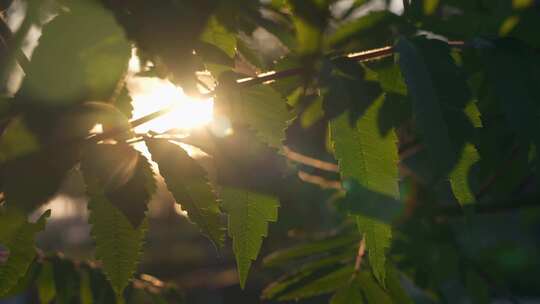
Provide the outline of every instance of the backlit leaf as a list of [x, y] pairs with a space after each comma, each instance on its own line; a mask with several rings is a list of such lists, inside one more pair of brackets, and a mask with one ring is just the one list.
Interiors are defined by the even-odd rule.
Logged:
[[473, 164], [475, 164], [479, 159], [479, 155], [474, 145], [468, 143], [463, 150], [461, 157], [454, 170], [450, 173], [449, 177], [453, 193], [458, 201], [462, 205], [469, 204], [475, 201], [475, 197], [473, 192], [470, 187], [469, 182], [469, 173]]
[[117, 87], [119, 81], [126, 71], [131, 47], [124, 35], [124, 31], [117, 24], [111, 12], [106, 9], [97, 1], [72, 1], [69, 12], [62, 12], [50, 22], [45, 25], [37, 47], [34, 52], [23, 83], [18, 95], [26, 102], [37, 103], [42, 106], [64, 106], [91, 100], [108, 101]]
[[187, 211], [190, 220], [197, 224], [204, 233], [218, 246], [222, 246], [225, 234], [225, 230], [216, 196], [208, 181], [206, 171], [179, 146], [164, 140], [147, 140], [146, 143], [154, 161], [158, 164], [161, 175], [163, 176], [169, 190], [173, 195], [177, 203], [181, 205], [183, 209]]
[[222, 188], [221, 195], [224, 209], [228, 215], [228, 229], [229, 235], [233, 240], [233, 248], [236, 258], [241, 287], [244, 288], [252, 261], [257, 258], [262, 242], [263, 237], [267, 236], [268, 230], [268, 223], [277, 221], [279, 203], [276, 198], [266, 195], [244, 190], [229, 188]]
[[92, 174], [92, 171], [87, 169], [88, 163], [83, 161], [82, 166], [83, 174], [87, 188], [87, 194], [89, 198], [88, 207], [90, 211], [89, 222], [92, 226], [91, 234], [96, 243], [95, 257], [103, 263], [103, 269], [117, 296], [120, 296], [132, 277], [135, 271], [142, 253], [143, 242], [147, 228], [147, 221], [143, 220], [141, 224], [135, 229], [128, 219], [113, 203], [109, 198], [106, 190], [99, 178]]
[[226, 29], [223, 25], [219, 23], [218, 18], [213, 17], [208, 20], [208, 23], [201, 37], [202, 40], [208, 43], [210, 43], [216, 46], [222, 50], [230, 57], [234, 57], [236, 50], [236, 39], [235, 35]]
[[271, 147], [280, 148], [285, 137], [285, 130], [293, 116], [289, 112], [287, 108], [285, 99], [281, 97], [279, 93], [267, 85], [257, 85], [245, 88], [233, 86], [226, 87], [216, 96], [215, 107], [215, 111], [228, 117], [233, 123], [244, 124], [248, 125], [255, 130], [260, 138]]

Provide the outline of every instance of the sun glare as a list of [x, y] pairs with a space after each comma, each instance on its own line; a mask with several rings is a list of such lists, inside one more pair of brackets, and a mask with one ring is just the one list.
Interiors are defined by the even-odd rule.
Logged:
[[151, 131], [161, 133], [173, 129], [177, 129], [183, 131], [207, 125], [212, 121], [213, 113], [213, 99], [201, 100], [197, 100], [186, 95], [181, 88], [177, 87], [170, 82], [159, 78], [137, 77], [133, 77], [129, 82], [128, 87], [132, 98], [133, 114], [134, 119], [140, 118], [153, 112], [171, 107], [174, 107], [170, 112], [152, 121], [137, 127], [134, 131], [144, 133]]
[[140, 62], [134, 51], [129, 64], [129, 68], [131, 76], [128, 79], [128, 89], [132, 98], [133, 113], [133, 119], [139, 118], [159, 110], [173, 107], [170, 112], [158, 118], [139, 126], [134, 131], [144, 133], [151, 131], [161, 133], [173, 129], [177, 129], [178, 131], [188, 133], [190, 129], [201, 127], [207, 125], [212, 122], [213, 114], [213, 101], [211, 98], [204, 100], [197, 100], [186, 95], [183, 90], [167, 80], [154, 77], [139, 77], [135, 75], [140, 69]]

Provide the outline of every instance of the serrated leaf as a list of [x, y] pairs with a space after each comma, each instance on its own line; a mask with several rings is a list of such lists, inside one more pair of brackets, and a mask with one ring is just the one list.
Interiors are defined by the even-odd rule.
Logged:
[[409, 41], [405, 39], [400, 39], [395, 46], [395, 50], [399, 55], [399, 64], [412, 101], [412, 105], [416, 124], [421, 132], [428, 151], [432, 165], [436, 170], [438, 174], [444, 174], [453, 167], [454, 155], [456, 152], [450, 140], [448, 127], [444, 119], [439, 100], [433, 81], [424, 61], [415, 46]]
[[[394, 199], [399, 199], [398, 176], [397, 164], [398, 160], [397, 140], [395, 135], [392, 131], [385, 137], [381, 136], [377, 126], [377, 114], [383, 100], [379, 99], [372, 105], [358, 121], [355, 126], [351, 126], [347, 117], [347, 112], [329, 123], [335, 156], [338, 161], [341, 176], [343, 180], [351, 178], [367, 189]], [[366, 240], [366, 246], [371, 266], [375, 277], [384, 285], [385, 278], [386, 250], [390, 247], [391, 237], [391, 227], [387, 224], [361, 214], [357, 214], [357, 223], [361, 232], [365, 234]], [[360, 198], [356, 203], [360, 205], [364, 202]]]
[[357, 224], [361, 232], [365, 235], [366, 247], [371, 267], [374, 275], [381, 285], [386, 286], [386, 272], [385, 268], [387, 259], [386, 258], [386, 254], [390, 247], [392, 239], [392, 229], [390, 225], [362, 216], [356, 216]]
[[138, 227], [144, 219], [148, 204], [152, 196], [156, 190], [155, 178], [149, 163], [139, 152], [129, 145], [125, 144], [99, 144], [88, 147], [83, 157], [81, 165], [87, 185], [98, 188], [102, 188], [108, 201], [115, 207], [125, 215], [133, 227]]
[[34, 246], [35, 237], [37, 233], [44, 229], [46, 220], [50, 215], [50, 211], [45, 212], [36, 223], [29, 223], [25, 215], [15, 210], [10, 209], [8, 210], [0, 210], [0, 244], [9, 250], [8, 260], [0, 264], [0, 298], [7, 293], [17, 284], [18, 280], [24, 276], [36, 254]]
[[20, 91], [18, 95], [26, 102], [34, 103], [38, 102], [42, 106], [64, 106], [91, 100], [109, 100], [126, 70], [131, 53], [131, 47], [124, 35], [123, 29], [117, 25], [112, 13], [96, 1], [79, 1], [70, 1], [70, 10], [62, 12], [50, 22], [45, 25], [37, 47], [34, 52]]
[[208, 22], [204, 31], [201, 36], [201, 40], [214, 45], [222, 50], [230, 57], [234, 57], [236, 50], [236, 42], [237, 44], [236, 36], [225, 28], [218, 20], [216, 17], [211, 17]]
[[133, 277], [142, 254], [143, 244], [148, 224], [146, 220], [137, 228], [134, 228], [128, 220], [108, 199], [103, 190], [88, 188], [88, 194], [90, 198], [88, 205], [90, 211], [89, 222], [92, 226], [91, 234], [96, 243], [95, 257], [103, 263], [103, 269], [117, 296], [120, 296], [125, 288]]
[[237, 266], [241, 287], [244, 288], [251, 264], [257, 257], [262, 244], [263, 237], [267, 236], [268, 230], [268, 223], [273, 222], [277, 220], [279, 203], [276, 198], [266, 195], [245, 190], [229, 188], [223, 188], [220, 194], [222, 199], [224, 209], [228, 215], [228, 231], [229, 235], [233, 240], [233, 250], [236, 256]]
[[189, 218], [202, 229], [202, 230], [216, 245], [222, 247], [224, 240], [225, 230], [216, 196], [208, 181], [206, 171], [179, 146], [164, 140], [147, 140], [146, 143], [154, 161], [158, 164], [161, 175], [163, 176], [169, 190], [173, 195], [175, 199], [188, 213]]
[[462, 206], [472, 203], [476, 200], [475, 196], [469, 184], [469, 174], [472, 167], [480, 158], [475, 146], [471, 144], [467, 144], [464, 148], [460, 159], [451, 173], [450, 172], [449, 178], [453, 193], [458, 201]]
[[243, 88], [232, 86], [226, 87], [216, 96], [215, 107], [215, 111], [228, 117], [234, 123], [248, 125], [255, 130], [262, 141], [275, 148], [281, 148], [285, 135], [285, 131], [289, 121], [294, 117], [289, 112], [287, 108], [285, 99], [280, 96], [280, 94], [270, 87], [265, 85], [256, 85], [249, 87]]

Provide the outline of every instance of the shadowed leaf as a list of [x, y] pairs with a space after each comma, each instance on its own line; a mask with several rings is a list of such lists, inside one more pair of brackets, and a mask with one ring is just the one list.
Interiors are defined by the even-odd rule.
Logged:
[[[384, 285], [385, 277], [386, 251], [390, 246], [391, 238], [391, 227], [387, 224], [372, 218], [371, 214], [362, 212], [364, 210], [382, 210], [384, 200], [379, 199], [379, 197], [393, 198], [395, 200], [399, 198], [397, 160], [398, 162], [397, 140], [393, 131], [385, 137], [381, 136], [377, 126], [377, 114], [383, 100], [379, 99], [371, 106], [355, 125], [351, 126], [347, 118], [347, 112], [330, 122], [330, 130], [335, 154], [343, 180], [352, 179], [361, 185], [370, 195], [356, 195], [354, 201], [350, 200], [346, 208], [357, 217], [357, 223], [361, 232], [365, 234], [366, 240], [366, 246], [375, 277]], [[389, 209], [384, 216], [395, 216]], [[348, 191], [352, 190], [345, 183], [344, 188]]]
[[50, 215], [50, 210], [43, 214], [36, 223], [29, 223], [25, 215], [13, 209], [7, 210], [0, 210], [0, 244], [9, 250], [7, 261], [0, 263], [0, 297], [2, 297], [16, 285], [19, 279], [25, 275], [30, 265], [36, 254], [34, 246], [35, 237], [37, 233], [44, 229], [46, 220]]

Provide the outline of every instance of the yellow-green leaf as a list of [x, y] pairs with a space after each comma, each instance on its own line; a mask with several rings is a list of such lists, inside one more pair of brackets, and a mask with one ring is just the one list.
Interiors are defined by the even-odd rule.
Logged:
[[245, 190], [228, 188], [223, 188], [221, 192], [221, 197], [223, 202], [223, 206], [228, 215], [228, 229], [229, 235], [233, 240], [233, 248], [236, 258], [241, 287], [244, 288], [248, 274], [252, 261], [257, 258], [262, 242], [263, 237], [267, 236], [268, 230], [268, 223], [277, 221], [279, 203], [276, 198], [266, 195]]
[[218, 93], [215, 103], [215, 111], [228, 117], [234, 123], [247, 125], [254, 129], [257, 133], [258, 137], [270, 146], [279, 149], [285, 136], [285, 130], [293, 116], [288, 110], [286, 105], [286, 101], [277, 91], [266, 85], [257, 85], [245, 88], [232, 85], [225, 87]]

